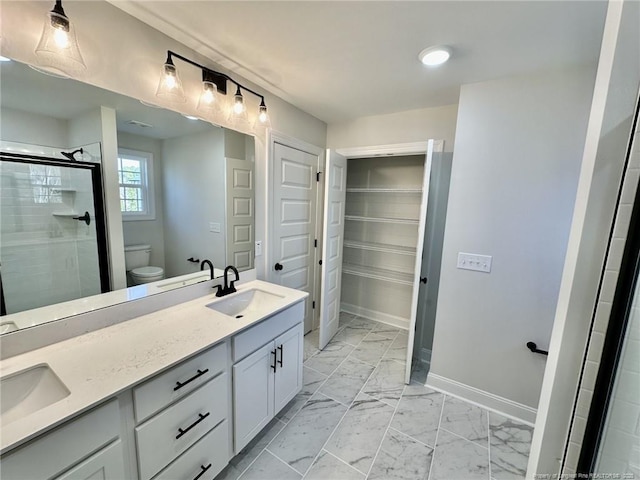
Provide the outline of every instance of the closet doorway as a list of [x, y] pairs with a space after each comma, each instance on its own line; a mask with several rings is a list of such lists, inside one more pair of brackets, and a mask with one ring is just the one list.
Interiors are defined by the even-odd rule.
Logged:
[[[425, 244], [425, 231], [429, 220], [427, 214], [434, 154], [441, 155], [444, 145], [443, 141], [430, 140], [420, 143], [337, 150], [347, 161], [346, 196], [343, 211], [344, 233], [342, 237], [341, 266], [340, 310], [407, 329], [408, 337], [405, 381], [409, 383], [414, 350], [419, 352], [421, 347], [414, 348], [419, 298], [425, 303], [434, 295], [427, 293], [428, 275], [434, 271], [433, 266], [441, 259], [425, 258], [433, 253], [428, 240]], [[332, 309], [322, 302], [320, 328], [329, 330]], [[430, 310], [422, 307], [419, 322], [425, 322]], [[325, 204], [325, 225], [329, 210]], [[327, 158], [331, 158], [333, 152], [327, 151]], [[419, 339], [423, 338], [421, 325]]]

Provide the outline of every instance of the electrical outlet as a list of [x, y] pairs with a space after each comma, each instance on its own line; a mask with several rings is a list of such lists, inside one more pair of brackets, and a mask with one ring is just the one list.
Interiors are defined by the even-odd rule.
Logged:
[[255, 241], [255, 256], [257, 257], [262, 255], [262, 241]]
[[490, 273], [491, 269], [492, 260], [492, 256], [475, 254], [471, 254], [467, 253], [459, 252], [457, 262], [457, 268], [462, 269], [484, 272], [485, 273]]
[[209, 231], [215, 233], [220, 233], [221, 231], [221, 224], [216, 222], [210, 222], [209, 225]]

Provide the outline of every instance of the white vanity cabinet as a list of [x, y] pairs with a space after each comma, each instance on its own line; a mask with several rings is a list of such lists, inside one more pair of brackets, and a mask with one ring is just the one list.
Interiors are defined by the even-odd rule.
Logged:
[[71, 479], [78, 480], [89, 479], [93, 480], [126, 478], [122, 443], [120, 439], [120, 418], [118, 401], [114, 399], [40, 437], [24, 446], [10, 452], [0, 460], [0, 470], [3, 478], [14, 480], [62, 479], [67, 480]]
[[232, 339], [234, 364], [233, 371], [234, 426], [234, 450], [236, 455], [302, 388], [303, 334], [304, 302], [300, 302], [237, 335]]
[[231, 458], [229, 423], [230, 411], [230, 376], [228, 370], [228, 342], [223, 342], [200, 354], [193, 357], [162, 373], [133, 389], [134, 406], [136, 421], [135, 434], [139, 476], [140, 480], [184, 478], [194, 478], [211, 479], [221, 471]]

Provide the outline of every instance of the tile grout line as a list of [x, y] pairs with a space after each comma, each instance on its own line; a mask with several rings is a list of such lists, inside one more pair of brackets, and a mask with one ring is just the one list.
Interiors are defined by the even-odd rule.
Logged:
[[390, 429], [395, 431], [402, 435], [407, 437], [416, 442], [433, 450], [435, 450], [435, 447], [428, 444], [420, 440], [419, 440], [412, 436], [408, 434], [401, 431], [394, 427], [390, 427]]
[[363, 475], [362, 472], [361, 472], [344, 460], [328, 451], [323, 448], [320, 453], [324, 452], [334, 458], [348, 467], [348, 468], [361, 475]]
[[431, 476], [433, 469], [434, 463], [436, 456], [436, 450], [438, 443], [438, 436], [439, 436], [443, 413], [446, 400], [446, 394], [444, 394], [441, 409], [437, 432], [436, 433], [436, 438], [434, 442], [434, 449], [431, 461], [431, 463], [427, 480], [431, 480]]
[[404, 385], [402, 392], [398, 401], [390, 418], [389, 423], [386, 428], [384, 435], [383, 435], [379, 445], [373, 458], [373, 460], [365, 477], [365, 480], [368, 478], [374, 466], [385, 439], [387, 435], [400, 404], [400, 401], [406, 389], [406, 385]]
[[491, 440], [490, 418], [490, 413], [491, 412], [487, 411], [487, 439], [488, 461], [488, 470], [489, 474], [488, 476], [489, 480], [491, 480], [492, 476], [491, 465], [491, 444], [490, 440]]
[[[362, 393], [364, 393], [363, 390], [373, 374], [378, 367], [382, 360], [382, 359], [390, 347], [391, 345], [390, 343], [386, 350], [384, 351], [376, 365], [369, 376], [366, 379], [361, 388], [354, 398], [350, 405], [346, 410], [330, 434], [320, 450], [320, 451], [314, 458], [311, 464], [303, 476], [306, 476], [316, 462], [320, 454], [325, 448], [342, 422], [349, 411], [355, 402], [355, 399]], [[336, 369], [337, 370], [343, 362], [347, 360], [353, 351], [353, 349]], [[363, 338], [359, 344], [360, 345], [364, 339], [368, 334], [372, 332], [372, 329]], [[370, 397], [387, 405], [386, 403], [372, 397]], [[356, 469], [359, 473], [361, 471]], [[356, 360], [360, 360], [357, 357]], [[403, 392], [405, 387], [403, 386]], [[328, 395], [327, 398], [331, 398]], [[352, 468], [356, 468], [352, 466]], [[366, 480], [366, 474], [365, 477]], [[367, 362], [362, 362], [365, 363]]]
[[292, 470], [298, 474], [301, 475], [301, 479], [303, 474], [302, 474], [297, 470], [282, 459], [277, 455], [265, 447], [265, 448], [261, 454], [265, 452], [269, 453], [281, 462], [285, 464], [288, 468]]
[[479, 443], [468, 439], [461, 435], [451, 431], [446, 428], [442, 427], [441, 427], [443, 431], [444, 431], [454, 436], [464, 440], [467, 442], [477, 446], [484, 449], [484, 450], [488, 450], [488, 448], [484, 446], [483, 446]]

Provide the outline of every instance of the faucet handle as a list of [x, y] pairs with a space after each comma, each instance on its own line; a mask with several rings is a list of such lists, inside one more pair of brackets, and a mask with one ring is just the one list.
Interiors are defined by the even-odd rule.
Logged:
[[224, 296], [222, 285], [219, 284], [214, 286], [211, 288], [216, 288], [217, 286], [216, 297], [220, 297]]

